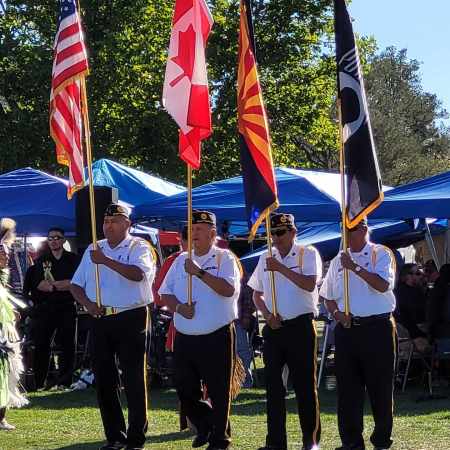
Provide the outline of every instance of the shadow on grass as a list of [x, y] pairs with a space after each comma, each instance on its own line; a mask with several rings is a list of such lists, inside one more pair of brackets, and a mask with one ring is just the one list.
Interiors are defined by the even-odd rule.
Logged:
[[30, 404], [26, 409], [57, 409], [55, 410], [71, 408], [96, 408], [97, 406], [95, 391], [93, 388], [81, 391], [72, 391], [50, 392], [41, 392], [32, 394], [29, 396]]
[[193, 438], [194, 435], [188, 431], [181, 431], [179, 432], [173, 432], [162, 434], [147, 436], [146, 443], [149, 444], [165, 443], [166, 442], [178, 441], [190, 438]]
[[104, 443], [103, 441], [99, 441], [97, 442], [81, 443], [69, 445], [69, 446], [58, 447], [54, 450], [98, 450]]
[[[395, 392], [395, 416], [417, 416], [448, 412], [450, 407], [449, 389], [440, 389], [439, 394], [447, 395], [447, 399], [416, 401], [426, 394], [421, 386], [412, 386], [404, 393]], [[30, 396], [31, 404], [26, 409], [46, 409], [63, 410], [69, 408], [98, 408], [94, 389], [89, 389], [84, 391], [38, 393]], [[232, 415], [245, 416], [262, 415], [266, 413], [266, 406], [264, 389], [244, 389], [233, 403], [232, 408]], [[178, 411], [178, 399], [174, 390], [160, 389], [153, 389], [150, 393], [150, 411], [169, 410]], [[323, 414], [336, 414], [336, 392], [320, 389], [319, 393], [320, 409]], [[286, 408], [289, 413], [296, 413], [298, 409], [293, 391], [289, 391], [286, 401]], [[366, 413], [370, 414], [370, 408], [368, 399], [366, 399]], [[184, 435], [174, 434], [178, 439], [182, 439]], [[122, 402], [126, 406], [125, 395]]]

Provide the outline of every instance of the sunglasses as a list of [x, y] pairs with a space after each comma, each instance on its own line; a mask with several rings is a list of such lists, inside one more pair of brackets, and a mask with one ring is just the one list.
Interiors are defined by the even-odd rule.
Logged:
[[64, 239], [63, 237], [59, 236], [50, 236], [46, 239], [50, 242], [51, 241], [58, 241]]
[[414, 276], [421, 276], [424, 275], [420, 272], [410, 272], [407, 274]]
[[282, 236], [288, 231], [287, 229], [283, 229], [281, 230], [277, 230], [273, 231], [272, 230], [270, 234], [273, 236], [281, 237]]

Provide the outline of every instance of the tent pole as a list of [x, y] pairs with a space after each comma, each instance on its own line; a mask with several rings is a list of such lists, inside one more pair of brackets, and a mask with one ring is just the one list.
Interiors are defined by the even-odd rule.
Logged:
[[25, 272], [27, 271], [29, 267], [28, 260], [27, 240], [27, 235], [25, 234], [23, 237], [24, 254], [25, 258]]
[[425, 228], [426, 232], [425, 236], [428, 247], [434, 262], [437, 268], [437, 270], [440, 270], [441, 265], [440, 264], [436, 249], [434, 243], [429, 226], [427, 222], [427, 219], [425, 219]]

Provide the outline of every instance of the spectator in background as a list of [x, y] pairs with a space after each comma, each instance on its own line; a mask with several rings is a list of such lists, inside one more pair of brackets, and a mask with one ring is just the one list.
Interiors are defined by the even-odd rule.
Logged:
[[431, 259], [425, 263], [424, 268], [425, 277], [429, 287], [433, 285], [436, 282], [440, 275], [440, 273], [437, 268], [435, 261]]
[[187, 251], [188, 243], [188, 233], [187, 226], [184, 226], [181, 233], [180, 249], [168, 256], [158, 271], [155, 278], [152, 288], [154, 299], [154, 304], [157, 306], [165, 306], [161, 300], [158, 291], [164, 280], [167, 273], [177, 257], [183, 252]]
[[394, 291], [397, 303], [395, 314], [397, 321], [407, 330], [417, 349], [422, 352], [426, 350], [429, 346], [426, 334], [418, 325], [426, 323], [426, 296], [422, 284], [422, 274], [417, 264], [413, 263], [408, 263], [403, 265], [400, 271], [399, 281]]
[[250, 340], [250, 336], [255, 327], [255, 322], [256, 320], [254, 316], [256, 309], [252, 299], [253, 291], [247, 284], [248, 280], [248, 275], [245, 273], [241, 281], [241, 292], [238, 301], [238, 318], [235, 322], [237, 351], [238, 355], [241, 359], [245, 368], [246, 376], [243, 386], [245, 388], [251, 388], [253, 385], [253, 378], [251, 369], [252, 353], [253, 351]]
[[[48, 232], [47, 240], [49, 251], [43, 251], [41, 255], [29, 269], [24, 281], [24, 294], [32, 299], [34, 304], [32, 334], [32, 338], [35, 344], [34, 369], [37, 389], [45, 387], [49, 388], [55, 385], [62, 385], [67, 387], [71, 386], [75, 352], [75, 331], [76, 311], [74, 298], [70, 292], [70, 281], [78, 266], [80, 260], [76, 254], [66, 251], [63, 247], [65, 241], [64, 230], [57, 228], [51, 228]], [[50, 359], [50, 344], [56, 331], [58, 335], [58, 339], [62, 347], [59, 376], [56, 380], [50, 381], [45, 385]]]
[[444, 264], [439, 271], [439, 275], [436, 279], [435, 285], [431, 292], [429, 299], [428, 312], [429, 333], [432, 341], [439, 339], [450, 339], [450, 264]]

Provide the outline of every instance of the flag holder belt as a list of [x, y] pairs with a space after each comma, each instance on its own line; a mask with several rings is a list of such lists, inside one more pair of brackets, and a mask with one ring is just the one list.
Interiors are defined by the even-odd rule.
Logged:
[[104, 317], [114, 315], [116, 315], [123, 312], [132, 310], [145, 307], [148, 305], [144, 304], [138, 304], [140, 305], [135, 305], [127, 307], [120, 307], [104, 306]]
[[388, 320], [392, 317], [391, 313], [385, 313], [383, 314], [373, 315], [364, 317], [356, 316], [351, 317], [351, 325], [354, 326], [358, 326], [370, 324], [382, 320]]

